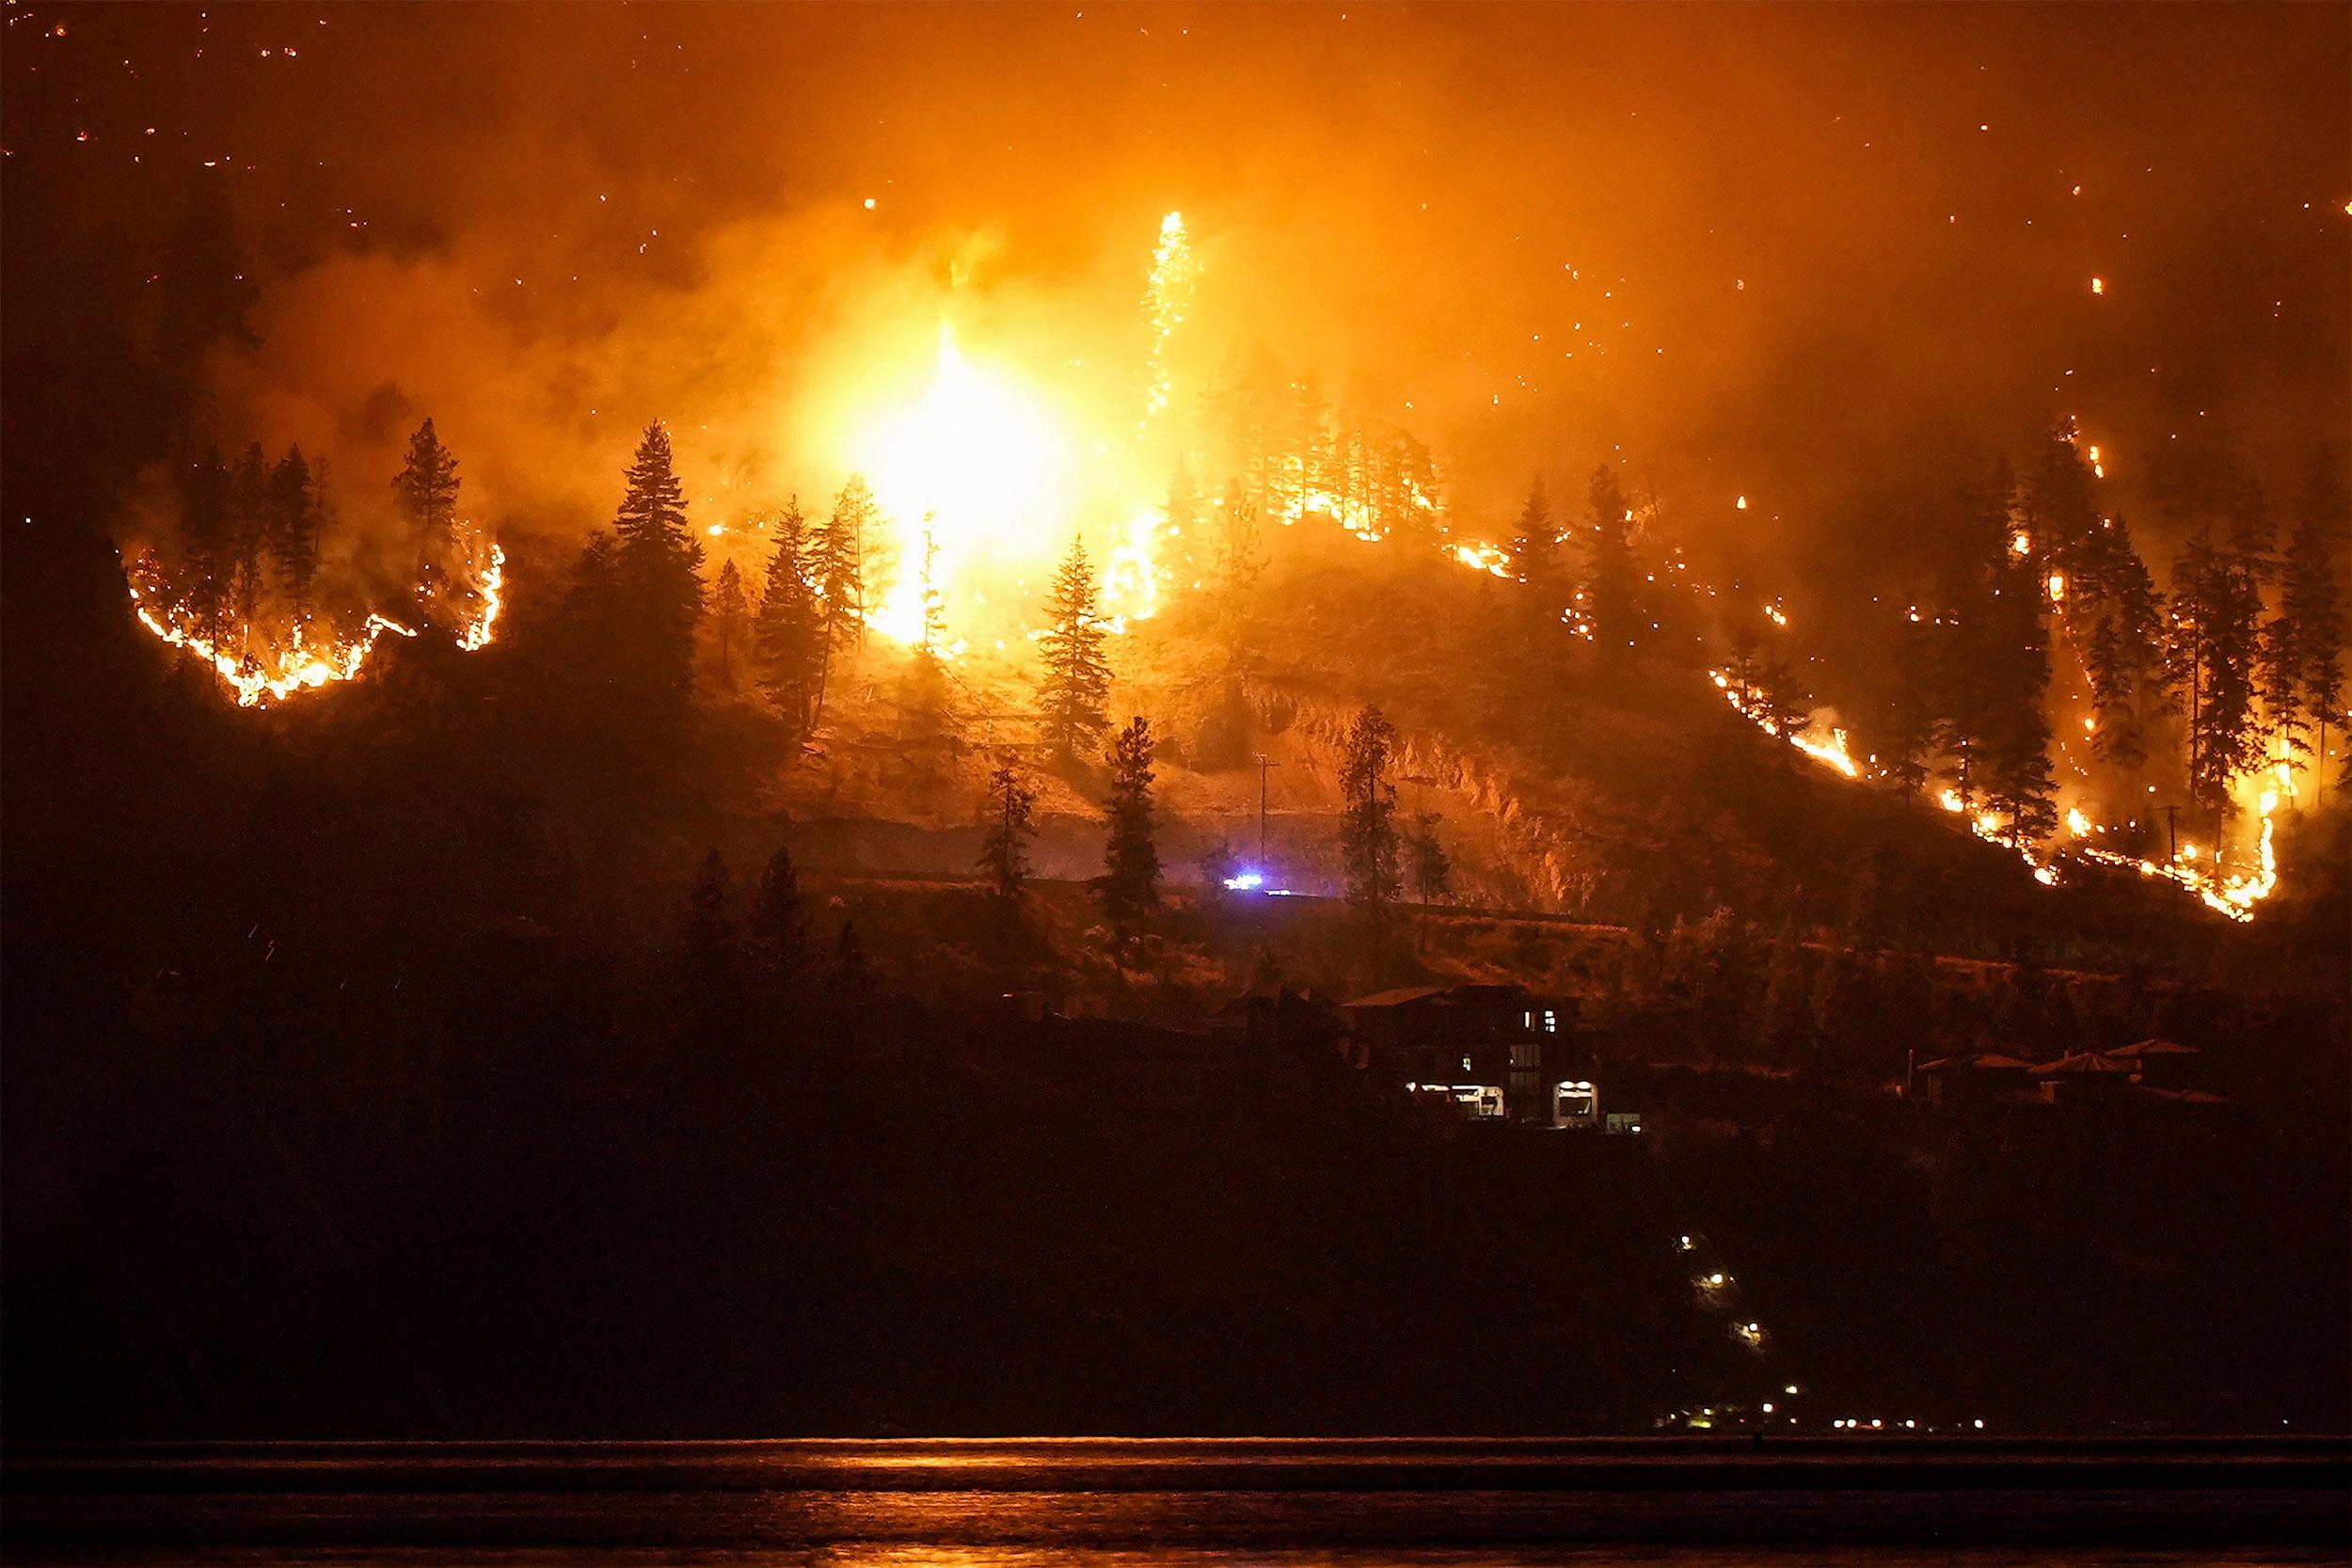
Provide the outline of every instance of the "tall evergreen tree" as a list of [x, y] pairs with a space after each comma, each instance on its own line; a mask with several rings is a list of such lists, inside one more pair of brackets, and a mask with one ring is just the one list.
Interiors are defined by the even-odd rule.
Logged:
[[2093, 705], [2093, 752], [2124, 770], [2127, 779], [2137, 784], [2149, 754], [2152, 725], [2169, 701], [2163, 681], [2161, 609], [2153, 579], [2135, 546], [2127, 520], [2119, 515], [2104, 531], [2107, 540], [2104, 592], [2088, 609], [2094, 619], [2085, 657]]
[[991, 776], [989, 790], [990, 811], [977, 864], [989, 891], [1003, 908], [1015, 907], [1024, 895], [1029, 872], [1028, 846], [1035, 834], [1032, 814], [1037, 795], [1027, 786], [1015, 757], [1009, 752], [1002, 753]]
[[1215, 520], [1215, 547], [1213, 566], [1216, 613], [1219, 635], [1229, 659], [1239, 657], [1252, 609], [1252, 592], [1266, 563], [1263, 551], [1262, 515], [1256, 502], [1247, 499], [1238, 481], [1230, 482]]
[[776, 525], [776, 546], [768, 566], [752, 633], [752, 659], [759, 686], [797, 736], [807, 736], [820, 721], [831, 652], [825, 607], [817, 591], [820, 542], [812, 539], [796, 498], [788, 500]]
[[921, 626], [918, 642], [911, 652], [901, 699], [908, 738], [926, 743], [937, 742], [952, 729], [951, 691], [946, 661], [944, 597], [936, 580], [936, 543], [928, 516], [922, 540], [919, 584]]
[[1572, 594], [1560, 557], [1558, 530], [1551, 517], [1540, 475], [1534, 480], [1516, 525], [1510, 547], [1516, 575], [1523, 589], [1520, 598], [1521, 642], [1529, 672], [1541, 679], [1549, 675], [1543, 664], [1560, 635], [1561, 618]]
[[[2328, 728], [2342, 713], [2344, 619], [2333, 554], [2352, 510], [2346, 503], [2331, 455], [2324, 451], [2281, 565], [2280, 609], [2266, 651], [2272, 669], [2265, 684], [2285, 756], [2305, 755], [2314, 759], [2313, 773], [2324, 788]], [[2298, 733], [2306, 727], [2313, 733], [2307, 742]]]
[[1124, 933], [1158, 904], [1161, 868], [1154, 835], [1152, 784], [1153, 740], [1148, 721], [1138, 715], [1113, 736], [1110, 751], [1110, 792], [1105, 807], [1107, 832], [1104, 873], [1097, 886], [1115, 930]]
[[744, 640], [750, 609], [740, 572], [731, 558], [723, 563], [717, 578], [712, 600], [713, 621], [723, 680], [731, 688], [734, 683], [734, 659]]
[[2168, 662], [2173, 682], [2183, 695], [2188, 732], [2190, 789], [2193, 800], [2216, 814], [2227, 812], [2231, 781], [2260, 764], [2261, 751], [2254, 703], [2261, 593], [2240, 553], [2215, 548], [2208, 527], [2200, 524], [2175, 563], [2168, 623]]
[[1454, 874], [1452, 862], [1438, 834], [1438, 818], [1434, 813], [1423, 811], [1415, 816], [1406, 835], [1406, 847], [1409, 857], [1410, 879], [1415, 898], [1423, 903], [1436, 903], [1452, 897]]
[[1097, 580], [1080, 538], [1076, 537], [1057, 574], [1046, 602], [1047, 629], [1039, 645], [1043, 667], [1040, 689], [1040, 707], [1047, 737], [1066, 755], [1091, 746], [1108, 726], [1105, 706], [1111, 675], [1104, 649], [1106, 635], [1101, 621]]
[[864, 476], [851, 475], [839, 491], [818, 544], [816, 578], [824, 607], [829, 645], [837, 650], [861, 649], [865, 645], [869, 590], [882, 516]]
[[647, 427], [626, 476], [626, 489], [613, 526], [622, 624], [615, 629], [635, 669], [643, 693], [672, 712], [681, 709], [691, 684], [695, 626], [703, 609], [702, 546], [688, 529], [682, 487], [674, 470], [672, 446], [666, 427], [658, 420]]
[[2035, 550], [2020, 552], [2011, 547], [2002, 556], [1990, 605], [1985, 607], [1989, 635], [1981, 651], [1993, 697], [1983, 741], [1984, 783], [1988, 801], [2007, 819], [2008, 837], [2014, 845], [2040, 840], [2055, 830], [2057, 822], [2045, 697], [2051, 672], [2044, 572], [2047, 559]]
[[1639, 642], [1641, 627], [1638, 578], [1631, 550], [1629, 509], [1614, 468], [1604, 462], [1596, 468], [1588, 486], [1588, 504], [1592, 515], [1586, 537], [1587, 568], [1582, 605], [1597, 648], [1605, 658], [1615, 660]]
[[1932, 619], [1914, 605], [1896, 623], [1896, 645], [1883, 706], [1878, 754], [1885, 775], [1895, 791], [1907, 801], [1916, 799], [1928, 780], [1935, 736], [1935, 629]]
[[318, 562], [317, 498], [311, 470], [297, 445], [271, 470], [268, 494], [268, 550], [276, 571], [277, 587], [285, 599], [290, 614], [297, 621], [306, 617], [310, 606]]
[[241, 642], [249, 640], [253, 622], [260, 616], [265, 581], [264, 562], [271, 531], [271, 467], [257, 442], [230, 468], [229, 485], [233, 557], [230, 577], [230, 617]]
[[417, 548], [422, 581], [446, 562], [453, 539], [457, 498], [461, 485], [456, 459], [437, 437], [433, 420], [428, 417], [411, 437], [402, 468], [392, 483]]
[[230, 584], [235, 562], [234, 525], [230, 501], [228, 474], [218, 451], [213, 448], [191, 463], [183, 472], [181, 500], [183, 542], [185, 553], [184, 597], [199, 635], [218, 649], [224, 643], [231, 603]]
[[707, 1028], [727, 1006], [732, 998], [735, 943], [728, 901], [730, 874], [723, 856], [715, 847], [708, 852], [689, 885], [684, 930], [683, 951], [687, 1005], [697, 1023]]
[[1172, 470], [1165, 510], [1164, 532], [1166, 563], [1174, 581], [1186, 591], [1201, 589], [1208, 567], [1211, 541], [1204, 537], [1202, 499], [1188, 464], [1180, 456]]
[[1956, 493], [1943, 534], [1948, 545], [1940, 561], [1937, 626], [1942, 634], [1937, 680], [1937, 740], [1956, 793], [1972, 806], [1987, 785], [1987, 754], [2001, 728], [2007, 705], [2001, 598], [2026, 556], [2014, 547], [2017, 538], [2030, 538], [2015, 530], [2008, 507], [2011, 475], [2005, 462], [1997, 467], [1989, 485], [1967, 485]]
[[1394, 788], [1387, 780], [1387, 770], [1396, 739], [1396, 731], [1377, 706], [1366, 706], [1353, 719], [1343, 739], [1341, 850], [1347, 897], [1351, 902], [1376, 912], [1394, 901], [1401, 889]]
[[787, 847], [780, 846], [765, 865], [749, 921], [748, 948], [753, 963], [771, 992], [788, 991], [801, 978], [809, 960], [810, 937], [807, 906], [798, 885], [796, 870]]

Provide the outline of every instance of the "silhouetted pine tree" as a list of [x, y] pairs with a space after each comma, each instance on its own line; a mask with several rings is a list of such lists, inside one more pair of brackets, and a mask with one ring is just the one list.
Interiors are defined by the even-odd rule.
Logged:
[[1010, 752], [1002, 753], [989, 783], [990, 820], [977, 864], [989, 890], [1001, 907], [1016, 907], [1024, 893], [1029, 871], [1027, 848], [1035, 832], [1032, 817], [1036, 794], [1026, 786], [1020, 768]]
[[798, 886], [796, 870], [787, 847], [780, 846], [766, 863], [750, 916], [747, 947], [752, 963], [771, 994], [768, 1001], [794, 988], [803, 976], [810, 958], [807, 908]]
[[1251, 594], [1266, 563], [1263, 551], [1261, 513], [1256, 503], [1245, 499], [1239, 481], [1229, 481], [1223, 505], [1216, 510], [1213, 571], [1216, 620], [1228, 660], [1238, 658], [1245, 639], [1252, 605]]
[[1394, 822], [1395, 792], [1385, 777], [1397, 734], [1377, 706], [1365, 706], [1351, 722], [1343, 739], [1341, 849], [1347, 898], [1358, 906], [1378, 912], [1395, 900], [1401, 887], [1398, 835]]
[[944, 597], [936, 579], [936, 543], [928, 516], [923, 533], [919, 578], [921, 626], [917, 645], [912, 650], [900, 699], [907, 738], [929, 745], [953, 734], [952, 692], [946, 663]]
[[456, 501], [461, 485], [455, 458], [437, 437], [433, 420], [427, 418], [411, 438], [403, 467], [392, 482], [401, 508], [416, 545], [420, 582], [431, 587], [435, 576], [444, 568], [453, 539]]
[[182, 593], [199, 632], [217, 648], [224, 641], [230, 606], [230, 580], [234, 571], [235, 546], [227, 476], [219, 451], [213, 448], [189, 465], [183, 473], [181, 500], [182, 532], [186, 565], [182, 577]]
[[1957, 494], [1945, 534], [1949, 543], [1941, 562], [1936, 624], [1941, 635], [1936, 685], [1937, 741], [1955, 789], [1963, 801], [1973, 805], [1986, 786], [1986, 758], [2004, 709], [2001, 660], [2000, 593], [2014, 572], [2016, 531], [2009, 513], [2010, 472], [2005, 462], [1997, 467], [1989, 485], [1970, 485]]
[[635, 673], [634, 692], [664, 715], [681, 714], [692, 681], [695, 626], [703, 609], [702, 546], [688, 531], [683, 492], [674, 469], [672, 445], [665, 426], [657, 420], [647, 427], [626, 475], [626, 490], [614, 522], [621, 621], [613, 630]]
[[310, 611], [318, 563], [318, 496], [313, 472], [296, 445], [270, 472], [268, 547], [276, 570], [277, 585], [294, 620], [303, 620]]
[[1414, 816], [1405, 843], [1409, 856], [1411, 881], [1415, 898], [1423, 903], [1437, 903], [1453, 896], [1453, 863], [1437, 833], [1438, 820], [1436, 814], [1424, 811]]
[[1548, 677], [1549, 657], [1562, 635], [1561, 619], [1572, 594], [1561, 559], [1558, 530], [1550, 516], [1541, 477], [1535, 479], [1516, 525], [1510, 546], [1516, 577], [1522, 585], [1519, 612], [1522, 651], [1529, 673], [1540, 680]]
[[819, 542], [812, 540], [796, 497], [788, 501], [776, 526], [776, 549], [769, 563], [752, 634], [752, 658], [758, 685], [798, 737], [810, 734], [820, 721], [831, 652], [825, 607], [816, 589]]
[[2172, 681], [2182, 694], [2187, 721], [2191, 798], [2210, 811], [2226, 812], [2230, 782], [2259, 764], [2261, 752], [2254, 705], [2260, 593], [2241, 557], [2215, 549], [2208, 528], [2200, 524], [2175, 563], [2168, 623], [2168, 662]]
[[1110, 793], [1105, 807], [1107, 833], [1104, 873], [1097, 886], [1113, 927], [1123, 936], [1150, 911], [1158, 908], [1160, 867], [1152, 820], [1153, 741], [1148, 721], [1137, 715], [1113, 737], [1110, 749]]
[[252, 623], [261, 613], [265, 577], [264, 562], [271, 524], [271, 467], [257, 442], [234, 465], [230, 473], [229, 491], [233, 554], [229, 589], [230, 621], [242, 642], [249, 640]]
[[723, 680], [731, 688], [734, 683], [734, 657], [742, 642], [749, 616], [749, 605], [740, 572], [732, 559], [723, 563], [716, 580], [712, 600], [713, 621]]
[[2136, 784], [2149, 755], [2150, 728], [2169, 702], [2163, 677], [2161, 610], [2152, 577], [2134, 544], [2127, 520], [2119, 515], [2103, 532], [2106, 538], [2103, 593], [2088, 610], [2095, 617], [2085, 656], [2093, 705], [2092, 747], [2096, 754], [2119, 767]]
[[1986, 613], [1990, 633], [1981, 651], [1992, 701], [1982, 745], [1985, 798], [2006, 819], [2011, 843], [2038, 841], [2055, 830], [2054, 784], [2049, 753], [2051, 732], [2043, 705], [2051, 673], [2043, 559], [2037, 548], [2022, 552], [2006, 549]]
[[1040, 708], [1047, 738], [1067, 756], [1091, 747], [1108, 726], [1104, 709], [1111, 675], [1103, 649], [1106, 635], [1101, 622], [1097, 582], [1080, 538], [1076, 537], [1057, 574], [1046, 602], [1047, 629], [1039, 645], [1043, 668], [1040, 688]]
[[[2272, 712], [2288, 756], [2298, 754], [2325, 763], [2328, 727], [2342, 711], [2344, 617], [2332, 555], [2351, 511], [2330, 452], [2323, 451], [2281, 565], [2280, 614], [2274, 622], [2268, 656], [2275, 668], [2265, 685], [2277, 704]], [[2310, 741], [2299, 738], [2302, 727], [2313, 731]], [[2325, 768], [2313, 768], [2324, 788]]]
[[1582, 606], [1599, 653], [1606, 659], [1614, 660], [1629, 652], [1640, 640], [1639, 585], [1631, 550], [1629, 509], [1614, 469], [1605, 463], [1597, 467], [1588, 485], [1588, 503], [1592, 515], [1586, 538], [1587, 568]]
[[1915, 800], [1929, 778], [1937, 728], [1934, 705], [1936, 645], [1932, 617], [1914, 604], [1896, 624], [1896, 642], [1877, 752], [1885, 776], [1897, 794], [1906, 800]]
[[728, 906], [730, 873], [719, 850], [709, 850], [689, 885], [683, 937], [683, 974], [688, 1012], [697, 1024], [706, 1028], [727, 1009], [732, 1000], [736, 943]]
[[829, 647], [841, 650], [863, 648], [866, 641], [867, 596], [882, 517], [863, 475], [851, 475], [839, 491], [818, 543], [815, 578], [822, 599]]

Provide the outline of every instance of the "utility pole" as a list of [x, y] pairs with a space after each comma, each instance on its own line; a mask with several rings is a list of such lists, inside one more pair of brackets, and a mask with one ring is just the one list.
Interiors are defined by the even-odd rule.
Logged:
[[1263, 873], [1267, 847], [1267, 781], [1270, 768], [1281, 764], [1270, 760], [1262, 754], [1256, 754], [1254, 759], [1259, 768], [1261, 777], [1258, 857], [1261, 863], [1259, 868]]

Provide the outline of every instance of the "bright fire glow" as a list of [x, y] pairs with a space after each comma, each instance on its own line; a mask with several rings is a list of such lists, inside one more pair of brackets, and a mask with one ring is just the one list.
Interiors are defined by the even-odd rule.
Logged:
[[853, 435], [848, 451], [850, 467], [866, 477], [890, 529], [900, 570], [868, 624], [898, 641], [913, 643], [923, 636], [921, 575], [903, 567], [921, 559], [927, 516], [937, 548], [936, 581], [965, 584], [975, 566], [1013, 567], [1042, 565], [1067, 546], [1058, 530], [1073, 512], [1072, 443], [1037, 393], [999, 365], [974, 363], [961, 349], [951, 325], [942, 322], [929, 383], [910, 401], [881, 413]]

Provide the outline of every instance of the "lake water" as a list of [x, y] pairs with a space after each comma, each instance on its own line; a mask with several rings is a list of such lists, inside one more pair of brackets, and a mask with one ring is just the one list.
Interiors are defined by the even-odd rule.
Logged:
[[0, 1535], [8, 1563], [173, 1562], [279, 1564], [798, 1563], [835, 1565], [1289, 1564], [1363, 1568], [1392, 1564], [1661, 1563], [1694, 1568], [1772, 1563], [2316, 1563], [2352, 1560], [2352, 1463], [2343, 1443], [1880, 1441], [1647, 1440], [902, 1441], [651, 1444], [256, 1445], [53, 1449], [10, 1454]]

